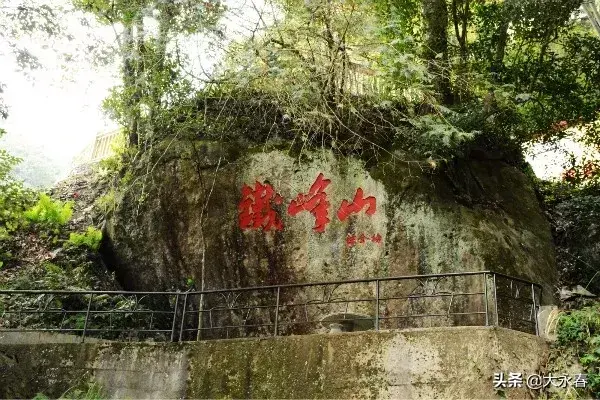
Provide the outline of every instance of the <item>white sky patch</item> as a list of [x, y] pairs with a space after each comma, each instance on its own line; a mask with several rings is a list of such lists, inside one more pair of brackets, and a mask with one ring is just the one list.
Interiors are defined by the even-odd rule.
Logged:
[[[106, 119], [100, 109], [103, 99], [107, 97], [110, 88], [119, 83], [117, 64], [96, 68], [85, 54], [88, 45], [96, 45], [98, 40], [108, 43], [114, 41], [114, 32], [111, 27], [102, 27], [89, 18], [90, 27], [83, 27], [80, 22], [83, 12], [72, 12], [64, 16], [73, 40], [45, 39], [38, 36], [30, 37], [25, 36], [16, 41], [17, 47], [26, 48], [39, 59], [42, 68], [24, 72], [20, 70], [8, 43], [0, 43], [0, 83], [5, 84], [3, 96], [5, 104], [9, 106], [9, 119], [0, 122], [0, 127], [7, 131], [6, 142], [17, 141], [43, 148], [47, 156], [55, 161], [66, 173], [73, 156], [82, 150], [95, 136], [98, 132], [117, 127], [115, 123]], [[52, 4], [69, 6], [69, 1], [59, 0]], [[65, 61], [65, 57], [74, 57], [74, 62]]]
[[[43, 148], [47, 155], [63, 168], [63, 176], [68, 173], [72, 159], [95, 139], [98, 133], [114, 130], [119, 126], [105, 117], [101, 109], [102, 102], [109, 94], [109, 89], [121, 83], [119, 74], [120, 62], [118, 57], [112, 65], [95, 67], [87, 57], [81, 55], [81, 49], [85, 54], [87, 46], [102, 43], [115, 44], [118, 28], [100, 25], [92, 16], [72, 10], [64, 21], [74, 40], [44, 40], [38, 37], [19, 39], [16, 44], [29, 50], [39, 58], [43, 67], [25, 74], [20, 71], [8, 43], [0, 43], [0, 82], [5, 85], [3, 97], [9, 108], [9, 119], [0, 122], [0, 127], [7, 131], [5, 141], [27, 143]], [[203, 72], [210, 72], [223, 56], [225, 48], [230, 41], [248, 36], [259, 20], [257, 11], [264, 8], [264, 0], [232, 0], [228, 5], [228, 11], [221, 22], [229, 40], [219, 46], [212, 46], [209, 40], [200, 34], [185, 38], [176, 38], [182, 50], [189, 56], [190, 64], [186, 69], [194, 76], [206, 77]], [[50, 4], [71, 8], [70, 0], [53, 0]], [[8, 0], [2, 7], [16, 7], [20, 2]], [[149, 34], [157, 29], [151, 21], [146, 21]], [[81, 21], [84, 17], [89, 26], [82, 26]], [[75, 61], [64, 60], [71, 55]]]
[[525, 153], [527, 162], [531, 165], [537, 177], [548, 180], [559, 179], [564, 171], [571, 158], [572, 154], [576, 159], [580, 159], [584, 153], [584, 148], [572, 139], [563, 139], [555, 145], [551, 145], [535, 144]]
[[0, 75], [9, 77], [5, 93], [5, 100], [9, 107], [9, 118], [1, 124], [11, 138], [18, 137], [22, 141], [35, 143], [44, 147], [48, 155], [63, 165], [68, 163], [72, 157], [94, 138], [96, 133], [116, 126], [105, 118], [100, 109], [101, 102], [108, 94], [108, 90], [117, 82], [109, 76], [102, 76], [93, 70], [81, 71], [73, 82], [51, 84], [47, 78], [41, 77], [32, 82], [27, 80], [17, 72], [0, 70]]
[[569, 136], [561, 140], [554, 144], [534, 144], [525, 151], [526, 161], [530, 163], [536, 175], [543, 179], [552, 180], [561, 179], [565, 170], [571, 167], [573, 159], [576, 164], [580, 164], [584, 160], [596, 160], [600, 159], [600, 153], [596, 150], [585, 145], [581, 141], [583, 133], [575, 128], [568, 131]]

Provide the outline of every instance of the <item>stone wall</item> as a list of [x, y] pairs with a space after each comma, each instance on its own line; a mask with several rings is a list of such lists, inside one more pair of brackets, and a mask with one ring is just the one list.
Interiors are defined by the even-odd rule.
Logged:
[[[500, 328], [462, 327], [397, 331], [326, 334], [260, 339], [223, 340], [166, 344], [120, 343], [0, 344], [0, 398], [31, 398], [38, 392], [57, 397], [70, 387], [84, 380], [97, 381], [110, 398], [406, 398], [502, 398], [493, 388], [492, 379], [494, 372], [521, 372], [531, 374], [540, 369], [547, 357], [547, 343], [539, 337]], [[528, 398], [530, 394], [526, 389], [506, 389], [507, 398]]]

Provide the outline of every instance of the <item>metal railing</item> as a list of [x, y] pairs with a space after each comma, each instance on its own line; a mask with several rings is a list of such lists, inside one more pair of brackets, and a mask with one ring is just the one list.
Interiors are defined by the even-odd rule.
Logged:
[[115, 340], [183, 341], [243, 337], [256, 337], [305, 334], [335, 330], [347, 331], [393, 329], [444, 326], [484, 326], [493, 325], [538, 334], [537, 314], [543, 289], [537, 284], [495, 272], [477, 272], [421, 275], [227, 289], [183, 292], [71, 291], [17, 290], [0, 290], [0, 332], [55, 332], [80, 335], [82, 343], [87, 337]]

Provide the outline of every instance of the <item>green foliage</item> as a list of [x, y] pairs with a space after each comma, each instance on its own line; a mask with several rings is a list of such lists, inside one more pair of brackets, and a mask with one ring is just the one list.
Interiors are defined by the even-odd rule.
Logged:
[[600, 226], [598, 222], [600, 218], [600, 187], [597, 183], [586, 185], [575, 185], [571, 183], [562, 181], [563, 182], [538, 182], [538, 189], [543, 197], [548, 216], [552, 225], [557, 257], [558, 268], [562, 283], [568, 285], [581, 285], [596, 293], [600, 292], [600, 237]]
[[[33, 197], [33, 191], [25, 188], [22, 183], [12, 178], [10, 175], [12, 168], [19, 162], [18, 158], [12, 156], [2, 149], [0, 149], [0, 267], [4, 265], [5, 261], [9, 260], [12, 256], [9, 239], [14, 232], [23, 224], [23, 213], [25, 209], [31, 205]], [[0, 129], [0, 138], [5, 132]]]
[[600, 92], [596, 84], [600, 70], [600, 39], [594, 33], [571, 16], [576, 13], [581, 1], [545, 0], [542, 7], [540, 0], [528, 0], [520, 2], [478, 2], [473, 5], [473, 25], [477, 33], [477, 38], [470, 46], [474, 60], [472, 68], [480, 75], [479, 81], [488, 85], [511, 85], [511, 100], [520, 117], [513, 123], [521, 132], [520, 141], [533, 139], [556, 140], [562, 136], [563, 131], [552, 128], [561, 121], [566, 121], [571, 125], [593, 120], [600, 105]]
[[117, 203], [116, 198], [116, 191], [114, 188], [110, 188], [105, 194], [101, 196], [96, 200], [95, 205], [105, 214], [112, 212], [115, 208]]
[[20, 226], [22, 222], [23, 211], [31, 204], [31, 200], [33, 196], [33, 192], [23, 187], [22, 183], [10, 179], [0, 180], [0, 239], [6, 238]]
[[[101, 400], [107, 398], [101, 386], [94, 382], [85, 382], [85, 383], [77, 385], [71, 388], [59, 397], [60, 400], [66, 399], [81, 400]], [[49, 397], [48, 397], [42, 393], [37, 393], [33, 400], [49, 400]]]
[[53, 290], [62, 290], [67, 287], [75, 285], [78, 285], [78, 282], [83, 283], [85, 282], [85, 275], [83, 270], [78, 267], [67, 271], [63, 268], [55, 264], [46, 261], [42, 266], [44, 270], [44, 274], [40, 282], [43, 286]]
[[427, 115], [417, 119], [413, 122], [416, 127], [420, 128], [424, 136], [420, 141], [423, 148], [420, 153], [430, 157], [435, 157], [445, 153], [444, 149], [453, 149], [458, 148], [460, 144], [473, 138], [474, 132], [465, 132], [457, 128], [442, 117], [433, 115]]
[[[4, 180], [8, 178], [8, 174], [12, 169], [20, 160], [15, 157], [10, 155], [6, 150], [0, 149], [0, 179]], [[0, 136], [2, 136], [4, 132], [0, 131]]]
[[107, 398], [103, 391], [102, 387], [96, 383], [92, 382], [87, 384], [77, 387], [69, 389], [66, 393], [60, 397], [66, 399], [85, 400], [101, 400]]
[[[399, 55], [403, 52], [422, 65], [428, 36], [437, 35], [438, 42], [448, 42], [448, 56], [437, 54], [434, 59], [429, 59], [428, 67], [419, 80], [422, 102], [434, 104], [429, 110], [437, 109], [430, 97], [440, 97], [438, 93], [425, 89], [437, 76], [432, 76], [433, 71], [442, 68], [453, 94], [444, 105], [455, 112], [445, 117], [446, 121], [457, 129], [472, 134], [477, 144], [519, 153], [522, 145], [533, 140], [555, 141], [564, 136], [563, 124], [571, 127], [593, 121], [600, 106], [600, 91], [596, 83], [600, 72], [600, 40], [588, 24], [578, 18], [579, 0], [551, 0], [499, 1], [479, 2], [468, 0], [446, 2], [405, 0], [398, 2], [374, 1], [375, 8], [383, 20], [386, 43]], [[449, 19], [448, 29], [435, 32], [428, 30], [419, 14], [434, 4], [446, 3]], [[403, 72], [410, 63], [395, 63], [396, 55], [384, 63], [383, 71], [389, 84], [411, 75]], [[420, 130], [426, 134], [421, 145], [437, 144], [429, 141], [427, 131], [436, 130], [435, 123], [428, 129]]]
[[93, 227], [88, 227], [85, 233], [71, 233], [69, 239], [64, 245], [78, 247], [85, 247], [92, 251], [96, 251], [99, 249], [102, 238], [102, 233], [100, 230]]
[[133, 155], [133, 149], [127, 147], [125, 136], [122, 130], [112, 140], [110, 144], [112, 155], [101, 160], [97, 164], [97, 172], [100, 178], [109, 178], [117, 174], [123, 169], [124, 161]]
[[[68, 290], [76, 292], [87, 290], [115, 290], [114, 277], [109, 275], [96, 264], [90, 261], [82, 261], [90, 257], [75, 248], [67, 248], [63, 250], [64, 256], [62, 261], [45, 262], [40, 266], [28, 269], [26, 273], [20, 273], [0, 287], [2, 289], [25, 290], [29, 289], [46, 290]], [[50, 294], [40, 295], [36, 294], [0, 295], [0, 311], [25, 309], [30, 310], [64, 310], [70, 313], [29, 313], [25, 314], [13, 313], [3, 314], [2, 324], [3, 328], [46, 328], [83, 329], [90, 295], [72, 293], [74, 294]], [[91, 314], [87, 325], [89, 329], [114, 329], [123, 331], [91, 332], [87, 334], [108, 339], [121, 339], [131, 335], [130, 330], [135, 327], [142, 328], [150, 324], [154, 327], [160, 326], [169, 330], [172, 322], [167, 316], [159, 316], [147, 314], [138, 314], [133, 311], [147, 310], [150, 299], [140, 296], [94, 295], [91, 299], [92, 310], [118, 311], [114, 313], [99, 313]], [[165, 304], [165, 309], [174, 305]], [[154, 304], [153, 309], [159, 308]]]
[[587, 391], [597, 399], [600, 394], [600, 303], [577, 310], [569, 311], [562, 314], [559, 319], [557, 329], [557, 346], [574, 349], [579, 362], [585, 370], [581, 372], [587, 373], [588, 377]]
[[[445, 115], [450, 111], [437, 103], [426, 61], [419, 56], [418, 19], [420, 5], [417, 1], [393, 3], [341, 1], [311, 1], [309, 5], [299, 0], [277, 1], [285, 17], [250, 39], [234, 43], [218, 74], [222, 83], [204, 90], [203, 96], [236, 98], [248, 103], [246, 109], [261, 104], [254, 113], [256, 119], [245, 124], [264, 125], [265, 135], [256, 137], [245, 129], [238, 130], [239, 139], [267, 140], [274, 136], [293, 140], [303, 148], [325, 146], [343, 154], [353, 153], [368, 157], [391, 153], [388, 149], [399, 148], [424, 158], [451, 157], [475, 133], [452, 125]], [[219, 119], [229, 122], [223, 115], [235, 113], [237, 118], [250, 118], [228, 107], [226, 112], [218, 112]], [[204, 119], [198, 125], [205, 133], [207, 123]], [[223, 131], [236, 131], [229, 124]], [[230, 139], [226, 132], [221, 138]], [[211, 116], [211, 128], [215, 126]]]
[[[16, 274], [14, 278], [3, 284], [2, 289], [28, 290], [28, 289], [51, 290], [91, 290], [105, 287], [111, 283], [113, 277], [103, 271], [98, 270], [94, 264], [86, 258], [89, 257], [76, 249], [64, 249], [65, 252], [70, 251], [69, 256], [70, 261], [59, 260], [47, 261], [28, 267], [27, 270], [20, 274]], [[21, 299], [26, 303], [37, 304], [39, 299], [32, 298], [25, 296]]]
[[[122, 0], [117, 1], [95, 0], [77, 0], [73, 3], [79, 8], [94, 14], [101, 23], [122, 27], [124, 31], [119, 46], [123, 56], [122, 85], [114, 88], [111, 94], [104, 104], [105, 109], [110, 116], [127, 128], [128, 144], [133, 147], [143, 143], [147, 144], [156, 138], [158, 119], [168, 104], [173, 104], [173, 100], [182, 100], [181, 95], [189, 98], [190, 86], [179, 66], [184, 56], [178, 51], [173, 51], [170, 46], [172, 38], [191, 36], [214, 28], [224, 9], [222, 2], [214, 0], [202, 1], [187, 0], [174, 2], [156, 1], [133, 2]], [[157, 35], [147, 35], [145, 25], [149, 15], [153, 16], [157, 25]]]
[[27, 220], [34, 223], [50, 227], [55, 229], [68, 223], [71, 217], [73, 212], [72, 208], [74, 203], [70, 201], [64, 203], [57, 200], [53, 200], [46, 194], [42, 193], [39, 197], [38, 202], [31, 208], [25, 211], [24, 215]]
[[[232, 42], [216, 71], [201, 78], [190, 73], [186, 53], [177, 47], [178, 39], [213, 30], [217, 41], [224, 39], [217, 23], [225, 8], [218, 2], [143, 2], [75, 1], [76, 5], [108, 24], [121, 24], [125, 30], [121, 44], [123, 59], [123, 83], [114, 89], [103, 105], [110, 116], [125, 127], [129, 146], [152, 152], [152, 143], [166, 136], [197, 135], [211, 139], [266, 141], [274, 137], [290, 139], [300, 146], [324, 146], [347, 153], [365, 153], [376, 156], [397, 147], [421, 157], [444, 158], [463, 154], [470, 143], [519, 152], [522, 145], [534, 139], [555, 140], [563, 131], [552, 128], [561, 121], [578, 124], [592, 120], [600, 105], [600, 90], [596, 87], [600, 74], [600, 41], [585, 24], [571, 17], [581, 3], [577, 0], [473, 1], [368, 0], [363, 2], [342, 0], [268, 0], [251, 36]], [[448, 25], [432, 33], [423, 17], [435, 4], [448, 12]], [[152, 10], [159, 34], [143, 36], [145, 17]], [[119, 170], [121, 158], [105, 161], [102, 171]], [[432, 56], [428, 44], [439, 42], [448, 50]], [[239, 108], [230, 106], [232, 100], [244, 102], [247, 115], [239, 114]], [[437, 80], [445, 80], [451, 93], [441, 93]]]

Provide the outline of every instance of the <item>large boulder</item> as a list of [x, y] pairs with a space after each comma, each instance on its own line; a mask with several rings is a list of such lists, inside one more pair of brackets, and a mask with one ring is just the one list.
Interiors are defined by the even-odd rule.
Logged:
[[[551, 302], [557, 277], [550, 228], [541, 211], [529, 179], [518, 169], [499, 160], [469, 160], [438, 165], [410, 160], [400, 155], [381, 160], [367, 168], [361, 159], [337, 156], [325, 150], [296, 156], [283, 149], [247, 149], [209, 142], [172, 142], [156, 146], [131, 168], [126, 188], [119, 194], [117, 207], [107, 221], [103, 251], [105, 260], [125, 288], [132, 290], [154, 290], [181, 287], [183, 282], [195, 282], [195, 287], [209, 289], [422, 274], [491, 270], [534, 281], [544, 286], [544, 303]], [[273, 213], [261, 215], [260, 196], [268, 196]]]

